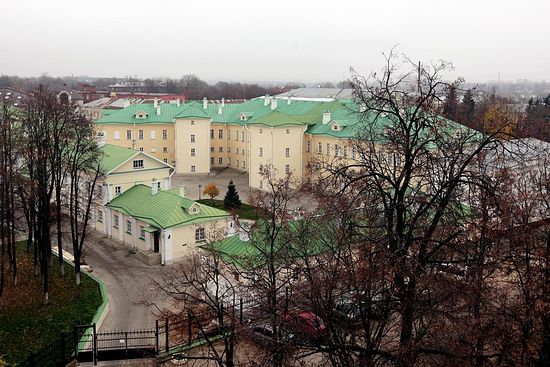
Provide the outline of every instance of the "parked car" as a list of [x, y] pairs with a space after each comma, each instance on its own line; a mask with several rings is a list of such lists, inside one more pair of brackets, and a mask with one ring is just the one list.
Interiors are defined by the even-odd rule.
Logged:
[[288, 313], [283, 318], [283, 327], [294, 334], [298, 334], [313, 338], [323, 337], [329, 332], [325, 324], [321, 318], [312, 312], [308, 311], [303, 311], [296, 313]]
[[[250, 337], [252, 341], [262, 346], [269, 348], [274, 348], [276, 345], [276, 339], [271, 325], [255, 325], [250, 328]], [[291, 344], [294, 338], [293, 334], [288, 332], [285, 330], [281, 330], [282, 342], [287, 345]]]

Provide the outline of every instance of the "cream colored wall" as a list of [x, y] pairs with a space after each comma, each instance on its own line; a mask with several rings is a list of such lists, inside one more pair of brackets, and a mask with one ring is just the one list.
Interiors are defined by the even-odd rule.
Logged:
[[[219, 168], [228, 166], [228, 160], [227, 158], [229, 153], [227, 149], [229, 145], [228, 134], [228, 127], [224, 124], [216, 123], [212, 123], [211, 128], [213, 135], [209, 132], [210, 141], [211, 143], [209, 156], [211, 167], [215, 167]], [[222, 138], [219, 138], [219, 133], [221, 129], [222, 133]], [[221, 157], [221, 163], [219, 162]]]
[[[144, 152], [149, 154], [162, 161], [166, 160], [167, 164], [174, 165], [175, 161], [175, 147], [174, 124], [141, 124], [137, 125], [123, 124], [96, 124], [96, 131], [103, 131], [105, 135], [105, 143], [138, 150], [142, 147]], [[127, 139], [127, 130], [132, 130], [132, 139]], [[139, 130], [143, 130], [143, 139], [139, 139]], [[167, 130], [167, 138], [163, 140], [163, 130]], [[117, 130], [119, 134], [119, 139], [115, 139], [115, 133]], [[166, 152], [163, 151], [166, 147]], [[131, 140], [134, 139], [135, 143]]]
[[199, 243], [204, 244], [212, 239], [212, 236], [216, 236], [216, 238], [222, 238], [221, 235], [224, 236], [227, 230], [227, 219], [224, 218], [219, 220], [202, 222], [202, 223], [180, 226], [172, 228], [172, 258], [175, 259], [192, 254], [196, 250], [195, 231], [200, 227], [205, 228], [205, 233], [207, 241]]
[[[175, 128], [176, 148], [175, 154], [176, 158], [176, 173], [192, 173], [191, 165], [195, 167], [194, 173], [210, 173], [210, 123], [209, 119], [177, 119]], [[191, 142], [191, 135], [195, 135], [195, 143]], [[195, 149], [195, 156], [191, 156], [191, 149]]]
[[[242, 126], [235, 124], [227, 124], [227, 130], [229, 134], [227, 159], [229, 167], [243, 171], [249, 171], [248, 157], [250, 153], [248, 150], [248, 143], [250, 140], [248, 133], [244, 126]], [[243, 162], [245, 162], [244, 168], [243, 166]], [[243, 137], [243, 132], [244, 134], [244, 140]]]
[[[304, 160], [303, 162], [304, 176], [306, 180], [314, 180], [316, 175], [320, 173], [324, 177], [329, 173], [323, 170], [319, 172], [310, 172], [315, 165], [322, 167], [326, 165], [331, 165], [350, 164], [354, 162], [352, 143], [347, 139], [341, 139], [329, 136], [305, 134], [303, 143], [304, 151]], [[311, 141], [311, 147], [310, 152], [307, 152], [307, 142]], [[339, 145], [338, 156], [335, 155], [335, 145]], [[321, 144], [321, 152], [318, 151], [319, 143]], [[327, 155], [327, 143], [329, 146], [329, 152]], [[356, 155], [355, 160], [359, 157]]]
[[[259, 170], [261, 165], [272, 165], [275, 179], [284, 177], [286, 173], [286, 165], [288, 165], [292, 174], [296, 184], [300, 184], [303, 177], [303, 155], [302, 151], [304, 127], [290, 125], [273, 128], [260, 125], [253, 125], [249, 127], [250, 133], [250, 159], [249, 182], [250, 187], [257, 188], [265, 188], [265, 179], [260, 175]], [[263, 148], [263, 156], [260, 158], [260, 148]], [[286, 154], [287, 147], [290, 153], [287, 158]], [[259, 183], [264, 180], [263, 184]]]

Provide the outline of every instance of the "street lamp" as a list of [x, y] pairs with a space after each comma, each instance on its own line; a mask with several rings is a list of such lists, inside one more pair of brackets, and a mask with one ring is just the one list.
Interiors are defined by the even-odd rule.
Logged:
[[199, 194], [198, 197], [199, 195], [199, 200], [201, 200], [202, 186], [202, 184], [199, 184], [198, 186], [199, 190]]

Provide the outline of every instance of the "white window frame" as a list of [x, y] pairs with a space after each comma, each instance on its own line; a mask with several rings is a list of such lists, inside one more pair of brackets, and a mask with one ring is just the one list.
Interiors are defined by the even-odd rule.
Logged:
[[[137, 160], [133, 160], [133, 169], [143, 169], [144, 167], [144, 160], [142, 159], [135, 159]], [[141, 147], [140, 149], [142, 149]]]
[[206, 241], [205, 229], [204, 227], [200, 227], [195, 230], [195, 242], [199, 242]]

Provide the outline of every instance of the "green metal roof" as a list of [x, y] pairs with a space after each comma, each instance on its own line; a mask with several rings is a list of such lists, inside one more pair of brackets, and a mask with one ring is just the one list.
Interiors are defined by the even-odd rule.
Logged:
[[198, 102], [192, 101], [194, 102], [187, 103], [183, 105], [183, 109], [178, 113], [173, 118], [204, 118], [208, 119], [212, 116], [208, 112], [208, 110], [205, 110]]
[[[163, 229], [181, 225], [185, 225], [198, 223], [215, 219], [222, 219], [228, 217], [228, 213], [222, 210], [210, 207], [179, 196], [171, 191], [165, 191], [159, 190], [154, 196], [149, 186], [138, 184], [111, 200], [106, 206], [108, 207], [144, 221], [153, 226]], [[193, 205], [197, 205], [199, 209], [198, 213], [191, 214], [186, 209]]]
[[[134, 124], [138, 125], [140, 124], [163, 123], [173, 123], [174, 116], [183, 110], [183, 107], [175, 104], [162, 103], [160, 106], [160, 115], [157, 114], [157, 111], [153, 104], [133, 104], [120, 110], [113, 112], [99, 119], [94, 123], [101, 125], [102, 124]], [[141, 111], [146, 114], [146, 118], [136, 118], [136, 114]]]
[[102, 154], [101, 162], [100, 164], [102, 173], [107, 174], [117, 167], [130, 159], [141, 152], [134, 150], [110, 144], [106, 144], [99, 149]]
[[259, 117], [252, 117], [247, 123], [251, 125], [255, 124], [259, 124], [271, 127], [274, 127], [288, 125], [303, 125], [307, 124], [298, 117], [300, 116], [291, 116], [276, 110], [263, 115]]

